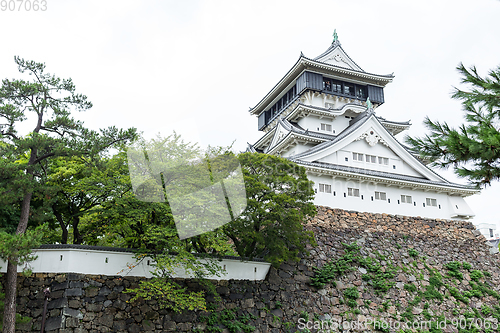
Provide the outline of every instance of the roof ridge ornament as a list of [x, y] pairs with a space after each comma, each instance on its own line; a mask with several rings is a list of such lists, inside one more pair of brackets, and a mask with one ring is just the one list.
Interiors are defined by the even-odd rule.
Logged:
[[336, 29], [334, 29], [333, 38], [332, 45], [340, 45], [340, 42], [338, 38], [338, 33], [337, 35]]
[[373, 105], [370, 100], [368, 96], [366, 102], [367, 107], [367, 111], [372, 112], [374, 112]]

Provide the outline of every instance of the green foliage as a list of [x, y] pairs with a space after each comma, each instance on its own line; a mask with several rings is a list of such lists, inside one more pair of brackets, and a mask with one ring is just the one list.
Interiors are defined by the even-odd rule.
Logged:
[[457, 129], [451, 127], [445, 122], [441, 123], [426, 118], [424, 122], [430, 133], [421, 138], [413, 138], [407, 137], [406, 141], [421, 158], [432, 161], [433, 165], [445, 168], [451, 165], [458, 176], [467, 178], [471, 182], [477, 185], [484, 185], [500, 178], [500, 168], [497, 163], [500, 156], [500, 134], [498, 125], [500, 117], [499, 109], [500, 105], [500, 67], [490, 71], [487, 77], [483, 78], [478, 73], [476, 67], [467, 68], [461, 63], [457, 68], [462, 77], [462, 83], [469, 84], [471, 88], [470, 92], [455, 88], [453, 98], [461, 100], [465, 115], [465, 122]]
[[483, 305], [481, 308], [481, 313], [486, 316], [490, 316], [493, 312], [493, 310], [488, 306], [487, 305]]
[[[387, 264], [383, 269], [380, 263], [376, 259], [369, 257], [364, 258], [359, 255], [360, 247], [354, 243], [352, 244], [343, 244], [345, 248], [345, 254], [340, 258], [336, 260], [333, 260], [326, 264], [320, 269], [315, 269], [315, 274], [311, 279], [311, 285], [321, 289], [325, 284], [330, 282], [335, 278], [343, 275], [350, 271], [354, 270], [356, 265], [363, 267], [367, 270], [367, 273], [362, 275], [362, 279], [372, 286], [377, 294], [386, 292], [396, 284], [393, 280], [398, 269], [392, 264]], [[378, 253], [379, 260], [383, 260], [385, 258]]]
[[41, 243], [44, 227], [39, 227], [35, 230], [28, 230], [22, 234], [10, 234], [0, 230], [0, 258], [5, 261], [9, 260], [15, 260], [16, 265], [21, 265], [25, 263], [37, 259], [32, 253], [32, 249], [37, 247]]
[[[48, 199], [50, 192], [46, 183], [48, 166], [51, 160], [61, 157], [77, 156], [90, 158], [104, 153], [114, 145], [135, 138], [137, 130], [131, 129], [125, 131], [112, 127], [95, 131], [84, 128], [82, 123], [71, 118], [71, 111], [86, 111], [92, 107], [86, 96], [76, 93], [76, 89], [71, 79], [62, 79], [45, 72], [45, 64], [28, 61], [16, 56], [14, 59], [20, 73], [26, 75], [26, 79], [3, 79], [0, 89], [0, 181], [0, 207], [7, 206], [19, 207], [19, 219], [15, 230], [18, 235], [24, 234], [28, 227], [36, 220], [40, 225], [52, 217], [47, 211]], [[7, 259], [11, 262], [23, 261], [15, 256], [25, 250], [26, 243], [19, 239], [11, 238], [7, 240], [14, 246], [18, 245], [24, 248], [11, 248]], [[13, 331], [14, 313], [15, 304], [5, 304], [5, 321], [11, 326], [5, 327], [6, 331]], [[21, 136], [18, 132], [20, 124], [29, 119], [35, 120], [29, 134]], [[12, 220], [13, 215], [3, 210], [2, 215], [8, 215], [8, 223], [2, 222], [2, 228], [10, 233], [14, 230]], [[7, 284], [9, 293], [15, 294], [17, 275], [8, 275], [11, 280]], [[1, 238], [8, 239], [3, 234]]]
[[483, 273], [481, 271], [477, 270], [473, 270], [470, 272], [470, 276], [471, 280], [476, 281], [476, 282], [480, 280], [483, 276]]
[[304, 168], [286, 159], [265, 154], [253, 153], [241, 153], [238, 157], [244, 176], [247, 199], [247, 206], [244, 212], [232, 222], [227, 224], [223, 228], [224, 232], [233, 242], [236, 250], [240, 256], [251, 258], [263, 258], [277, 267], [283, 262], [289, 260], [299, 260], [298, 253], [306, 253], [306, 245], [316, 245], [312, 232], [304, 231], [303, 223], [308, 216], [316, 215], [316, 209], [312, 201], [314, 194], [312, 182], [308, 180]]
[[225, 309], [220, 312], [213, 312], [207, 315], [200, 315], [200, 321], [207, 323], [206, 331], [211, 332], [222, 332], [224, 327], [231, 333], [237, 333], [239, 332], [250, 333], [255, 331], [255, 327], [247, 324], [246, 324], [251, 316], [245, 315], [238, 317], [235, 312], [235, 309]]
[[466, 270], [469, 270], [470, 271], [472, 267], [473, 266], [469, 263], [464, 261], [462, 264], [462, 268]]
[[426, 310], [425, 309], [422, 313], [422, 316], [427, 320], [428, 320], [432, 319], [432, 315]]
[[446, 286], [452, 296], [456, 299], [460, 301], [466, 305], [468, 305], [470, 301], [470, 299], [462, 295], [459, 290], [455, 287], [446, 284]]
[[163, 278], [151, 278], [153, 279], [140, 281], [139, 287], [125, 290], [124, 293], [136, 293], [130, 300], [132, 302], [140, 298], [147, 300], [156, 299], [161, 309], [171, 309], [177, 312], [180, 312], [184, 310], [206, 310], [206, 305], [203, 291], [197, 292], [187, 292], [186, 288], [182, 288], [177, 284]]
[[417, 287], [413, 284], [409, 283], [411, 284], [406, 284], [404, 285], [404, 289], [411, 292], [415, 292], [417, 291]]
[[348, 245], [343, 243], [345, 250], [345, 254], [340, 258], [336, 260], [332, 260], [324, 265], [321, 269], [315, 268], [315, 275], [311, 279], [311, 285], [317, 288], [323, 288], [326, 284], [331, 282], [338, 276], [342, 276], [348, 272], [354, 270], [353, 264], [358, 260], [359, 246], [355, 244]]
[[401, 314], [401, 318], [404, 319], [406, 319], [408, 321], [413, 321], [414, 317], [413, 312], [412, 314], [413, 306], [410, 306], [405, 309], [405, 311]]
[[359, 293], [356, 287], [349, 287], [351, 288], [346, 288], [344, 291], [344, 295], [347, 299], [347, 302], [346, 302], [349, 307], [353, 308], [357, 306], [357, 302], [356, 301], [359, 297]]
[[418, 257], [419, 254], [418, 251], [412, 248], [411, 248], [407, 250], [409, 251], [408, 252], [409, 256], [414, 258]]
[[463, 275], [460, 271], [461, 266], [462, 266], [460, 262], [454, 261], [446, 264], [445, 267], [448, 271], [448, 275], [452, 277], [456, 278], [461, 281], [463, 279]]
[[472, 281], [469, 283], [472, 289], [471, 292], [478, 292], [478, 294], [486, 294], [495, 297], [495, 298], [500, 300], [500, 293], [494, 290], [489, 288], [486, 284], [479, 282], [474, 282]]

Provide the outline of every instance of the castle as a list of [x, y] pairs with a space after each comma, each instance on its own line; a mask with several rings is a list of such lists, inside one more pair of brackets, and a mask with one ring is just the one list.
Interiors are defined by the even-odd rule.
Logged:
[[255, 144], [248, 144], [247, 151], [278, 155], [286, 158], [306, 168], [309, 179], [314, 182], [315, 204], [348, 210], [448, 219], [470, 219], [474, 214], [463, 198], [479, 192], [471, 187], [449, 182], [426, 166], [427, 161], [422, 161], [395, 137], [411, 126], [410, 122], [396, 122], [382, 118], [375, 112], [384, 102], [384, 88], [395, 76], [374, 74], [365, 71], [351, 59], [343, 49], [335, 32], [333, 42], [325, 52], [312, 59], [301, 54], [297, 62], [258, 104], [248, 112], [258, 117], [258, 129], [265, 133]]

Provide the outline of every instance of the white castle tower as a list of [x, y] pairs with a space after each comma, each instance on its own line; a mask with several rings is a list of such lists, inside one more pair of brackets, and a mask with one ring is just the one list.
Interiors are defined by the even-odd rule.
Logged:
[[282, 156], [306, 168], [309, 179], [313, 181], [316, 194], [314, 204], [348, 210], [450, 219], [467, 219], [475, 216], [463, 197], [478, 193], [476, 189], [467, 186], [451, 183], [431, 170], [395, 138], [398, 134], [409, 128], [410, 122], [393, 122], [377, 116], [375, 110], [384, 103], [384, 87], [393, 80], [393, 75], [379, 75], [366, 72], [352, 60], [342, 48], [335, 32], [333, 42], [325, 52], [313, 59], [301, 55], [296, 63], [275, 86], [249, 113], [258, 116], [258, 129], [266, 133], [256, 143], [248, 145], [247, 151], [258, 152]]

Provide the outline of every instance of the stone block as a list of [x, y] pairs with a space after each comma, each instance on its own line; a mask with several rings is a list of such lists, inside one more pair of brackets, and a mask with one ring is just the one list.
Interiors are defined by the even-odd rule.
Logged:
[[65, 282], [57, 283], [57, 282], [52, 285], [50, 289], [51, 289], [51, 293], [55, 291], [60, 290], [67, 289], [69, 285], [69, 282], [67, 281], [63, 281]]
[[65, 307], [69, 306], [68, 305], [68, 299], [66, 298], [57, 298], [59, 299], [54, 299], [49, 302], [47, 307], [49, 310], [53, 309], [57, 309]]
[[45, 323], [45, 331], [57, 330], [60, 329], [64, 328], [64, 317], [62, 316], [59, 316], [55, 317], [49, 317]]
[[80, 288], [73, 288], [71, 289], [67, 289], [65, 292], [65, 296], [68, 297], [79, 297], [83, 296], [83, 290]]
[[74, 328], [78, 327], [80, 323], [78, 318], [74, 318], [70, 317], [71, 318], [66, 318], [66, 327], [69, 328]]
[[99, 324], [110, 328], [113, 327], [113, 316], [111, 315], [104, 315], [99, 318], [98, 317], [97, 323]]
[[63, 310], [63, 315], [80, 319], [83, 319], [83, 315], [79, 310], [73, 309], [66, 307], [64, 307]]
[[80, 281], [70, 281], [69, 286], [69, 288], [82, 288], [84, 287], [84, 283]]

